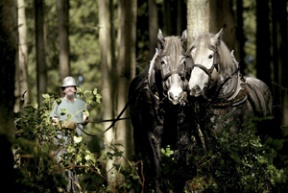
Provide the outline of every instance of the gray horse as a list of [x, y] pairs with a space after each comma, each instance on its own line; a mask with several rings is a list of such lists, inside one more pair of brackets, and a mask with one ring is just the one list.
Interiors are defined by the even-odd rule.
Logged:
[[[130, 112], [134, 135], [135, 155], [135, 160], [143, 160], [143, 173], [140, 173], [145, 184], [143, 186], [146, 193], [152, 189], [155, 193], [168, 192], [171, 185], [174, 186], [173, 192], [182, 192], [185, 184], [187, 171], [185, 171], [187, 146], [191, 144], [190, 137], [190, 127], [186, 124], [190, 122], [186, 120], [185, 114], [191, 114], [184, 111], [192, 108], [185, 108], [187, 91], [186, 90], [188, 81], [186, 79], [186, 63], [184, 45], [187, 38], [186, 31], [184, 31], [181, 38], [177, 36], [166, 36], [165, 38], [159, 29], [158, 36], [158, 47], [147, 69], [142, 73], [133, 79], [130, 85], [129, 90]], [[170, 167], [162, 161], [161, 148], [165, 148], [168, 146], [174, 151], [173, 158], [173, 166], [169, 170], [175, 169], [175, 172], [165, 173], [163, 167]]]
[[[194, 33], [193, 37], [193, 41], [187, 52], [194, 62], [191, 66], [191, 73], [189, 81], [189, 92], [191, 96], [200, 98], [206, 103], [205, 112], [213, 126], [213, 131], [218, 131], [234, 122], [234, 124], [230, 127], [233, 132], [241, 130], [243, 122], [248, 121], [251, 117], [251, 116], [264, 117], [272, 115], [272, 96], [269, 88], [264, 82], [256, 78], [250, 77], [244, 77], [239, 73], [238, 63], [233, 55], [222, 40], [223, 33], [222, 29], [216, 34], [203, 33], [199, 35]], [[227, 117], [228, 112], [231, 116]]]
[[[190, 68], [189, 89], [189, 93], [191, 97], [190, 103], [193, 103], [194, 113], [194, 120], [197, 124], [197, 129], [198, 133], [194, 136], [198, 138], [197, 144], [207, 152], [212, 152], [211, 155], [220, 156], [225, 162], [225, 175], [219, 178], [212, 170], [211, 174], [225, 192], [234, 192], [232, 191], [242, 192], [242, 187], [240, 178], [237, 174], [237, 163], [230, 155], [231, 152], [227, 152], [225, 148], [220, 145], [222, 140], [233, 140], [242, 130], [247, 131], [252, 131], [245, 128], [250, 128], [251, 120], [266, 120], [266, 117], [272, 116], [272, 96], [269, 88], [264, 82], [256, 78], [242, 76], [239, 71], [238, 63], [233, 55], [222, 40], [223, 33], [222, 28], [218, 33], [214, 34], [208, 33], [198, 34], [194, 33], [192, 43], [187, 50], [187, 64]], [[269, 132], [263, 130], [271, 130], [268, 125], [263, 125], [258, 124], [258, 133], [265, 135]], [[228, 185], [233, 183], [233, 187]], [[216, 169], [217, 163], [214, 163]]]

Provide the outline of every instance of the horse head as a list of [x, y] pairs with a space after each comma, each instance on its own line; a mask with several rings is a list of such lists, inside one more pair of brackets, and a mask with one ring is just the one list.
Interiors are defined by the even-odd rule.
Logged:
[[158, 46], [152, 60], [151, 60], [148, 74], [148, 78], [149, 86], [157, 93], [158, 97], [163, 98], [167, 97], [172, 104], [176, 105], [178, 104], [183, 105], [186, 103], [186, 99], [187, 95], [185, 91], [187, 84], [185, 80], [186, 68], [186, 62], [184, 54], [184, 45], [187, 40], [187, 34], [186, 30], [182, 33], [182, 37], [174, 36], [168, 36], [164, 37], [161, 30], [159, 30], [157, 35], [158, 39]]
[[208, 92], [219, 92], [226, 92], [227, 88], [229, 90], [230, 88], [223, 87], [226, 81], [230, 81], [231, 75], [238, 70], [234, 60], [229, 50], [225, 44], [222, 40], [223, 30], [221, 29], [218, 33], [214, 34], [209, 33], [205, 33], [201, 34], [193, 33], [192, 43], [187, 50], [186, 55], [190, 55], [193, 61], [191, 65], [191, 69], [189, 81], [188, 85], [189, 87], [190, 95], [196, 97], [200, 96], [207, 97]]

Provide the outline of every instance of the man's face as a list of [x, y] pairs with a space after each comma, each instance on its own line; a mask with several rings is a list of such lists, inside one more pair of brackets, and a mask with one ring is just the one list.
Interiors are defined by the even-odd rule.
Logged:
[[75, 86], [67, 86], [69, 87], [65, 87], [63, 91], [64, 94], [68, 96], [74, 96], [74, 95], [76, 91], [76, 90]]

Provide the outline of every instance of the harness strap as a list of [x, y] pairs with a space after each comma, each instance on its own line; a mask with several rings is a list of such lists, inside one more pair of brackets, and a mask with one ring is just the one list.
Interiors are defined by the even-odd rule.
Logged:
[[182, 72], [177, 71], [173, 71], [168, 73], [163, 77], [163, 81], [165, 81], [173, 74], [177, 74], [181, 76], [179, 77], [184, 77], [184, 73]]
[[235, 107], [240, 105], [244, 103], [248, 98], [248, 92], [245, 83], [241, 83], [236, 95], [234, 96], [236, 97], [231, 98], [228, 100], [220, 100], [214, 103], [213, 102], [213, 107], [216, 108], [222, 108], [226, 107], [231, 106]]

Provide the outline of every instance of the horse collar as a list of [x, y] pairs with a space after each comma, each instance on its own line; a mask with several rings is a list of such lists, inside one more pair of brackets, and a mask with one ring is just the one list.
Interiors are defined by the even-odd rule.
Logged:
[[243, 81], [240, 77], [239, 73], [238, 73], [236, 81], [234, 81], [234, 85], [232, 90], [231, 91], [231, 92], [224, 96], [220, 97], [217, 98], [213, 103], [213, 107], [219, 107], [236, 106], [240, 105], [246, 101], [247, 99], [247, 89], [244, 82]]

